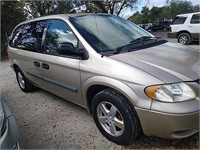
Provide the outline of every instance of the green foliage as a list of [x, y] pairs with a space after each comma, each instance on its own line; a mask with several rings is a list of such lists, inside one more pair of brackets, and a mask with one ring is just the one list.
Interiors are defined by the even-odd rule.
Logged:
[[152, 7], [152, 9], [150, 11], [150, 19], [152, 19], [148, 22], [155, 22], [159, 21], [162, 16], [161, 17], [162, 12], [161, 14], [162, 10], [162, 8], [156, 7]]
[[92, 9], [87, 9], [88, 11], [86, 12], [95, 12], [93, 11], [97, 12], [106, 13], [114, 14], [118, 16], [123, 9], [129, 7], [131, 10], [134, 6], [139, 0], [128, 0], [130, 1], [126, 0], [120, 1], [110, 0], [107, 0], [103, 1], [87, 1], [87, 6], [90, 6], [86, 8], [91, 8], [92, 5]]
[[[47, 1], [49, 0], [35, 1], [31, 1], [21, 0], [21, 3], [23, 3], [25, 13], [30, 17], [34, 18], [40, 16], [42, 16], [52, 14], [68, 13], [77, 12], [95, 12], [108, 13], [112, 14], [119, 15], [121, 11], [125, 8], [129, 7], [130, 9], [134, 7], [134, 6], [138, 0], [134, 0], [128, 1], [127, 0], [121, 1], [108, 0], [102, 1], [83, 1], [79, 0], [77, 1], [69, 0], [65, 0], [61, 1], [57, 0]], [[86, 9], [82, 9], [80, 8], [84, 5]]]
[[170, 12], [171, 17], [173, 18], [178, 14], [180, 14], [193, 12], [197, 11], [193, 9], [194, 7], [190, 1], [179, 1], [181, 0], [174, 2], [173, 1], [169, 2], [169, 6]]
[[[108, 13], [118, 15], [122, 12], [123, 9], [129, 7], [130, 10], [136, 6], [134, 5], [141, 0], [133, 0], [127, 1], [129, 0], [117, 1], [111, 0], [97, 1], [93, 1], [71, 0], [47, 0], [33, 1], [22, 0], [18, 1], [7, 1], [1, 2], [1, 53], [5, 53], [6, 47], [6, 40], [7, 42], [6, 34], [10, 35], [14, 27], [19, 23], [27, 19], [52, 14], [68, 13], [79, 12], [97, 12]], [[134, 22], [134, 23], [141, 24], [160, 21], [166, 19], [172, 19], [178, 14], [182, 13], [195, 12], [200, 11], [200, 5], [192, 6], [191, 2], [187, 1], [177, 0], [166, 0], [166, 6], [160, 8], [158, 7], [153, 7], [150, 9], [146, 6], [142, 9], [141, 13], [137, 12], [128, 19]], [[84, 5], [85, 9], [82, 9]]]
[[198, 5], [193, 6], [191, 2], [190, 1], [174, 0], [166, 0], [166, 5], [162, 7], [153, 7], [149, 10], [146, 6], [142, 8], [141, 13], [137, 12], [132, 15], [129, 19], [130, 20], [133, 22], [137, 24], [142, 24], [149, 23], [149, 22], [153, 23], [164, 20], [169, 20], [173, 19], [179, 14], [196, 12], [200, 11], [200, 6]]
[[19, 23], [25, 20], [26, 18], [22, 10], [23, 7], [22, 3], [15, 1], [12, 1], [8, 2], [1, 2], [1, 54], [6, 55], [5, 52], [6, 54], [7, 39], [7, 35], [9, 36], [11, 33], [14, 27]]
[[70, 0], [56, 1], [58, 0], [47, 1], [49, 0], [35, 1], [31, 1], [21, 0], [21, 2], [24, 6], [23, 9], [25, 13], [26, 14], [30, 17], [28, 18], [33, 18], [41, 16], [49, 15], [52, 14], [67, 13], [71, 11], [72, 11], [73, 7]]
[[[7, 1], [1, 2], [1, 13], [2, 11], [1, 18], [1, 54], [6, 54], [7, 40], [6, 33], [9, 37], [14, 27], [19, 23], [27, 19], [53, 14], [69, 13], [78, 12], [99, 12], [108, 13], [112, 14], [119, 15], [121, 11], [125, 8], [130, 7], [128, 8], [132, 9], [138, 0], [134, 0], [126, 1], [128, 0], [118, 1], [111, 0], [99, 1], [93, 1], [71, 0], [41, 0], [35, 1], [20, 0], [16, 1]], [[82, 9], [84, 5], [85, 9]]]

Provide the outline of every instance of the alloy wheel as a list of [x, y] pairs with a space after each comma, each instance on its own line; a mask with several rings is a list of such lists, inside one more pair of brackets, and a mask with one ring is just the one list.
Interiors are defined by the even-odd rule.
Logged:
[[18, 72], [17, 75], [18, 80], [19, 84], [22, 89], [25, 89], [25, 81], [22, 74], [20, 73], [22, 72]]
[[97, 116], [100, 123], [100, 124], [105, 131], [109, 134], [113, 136], [117, 137], [122, 135], [124, 131], [124, 121], [122, 116], [118, 109], [112, 104], [104, 101], [99, 104], [97, 108]]
[[186, 35], [182, 35], [179, 40], [181, 44], [186, 44], [188, 40], [188, 37]]

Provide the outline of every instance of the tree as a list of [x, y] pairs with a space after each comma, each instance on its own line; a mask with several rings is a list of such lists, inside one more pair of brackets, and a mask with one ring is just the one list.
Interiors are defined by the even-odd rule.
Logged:
[[[91, 9], [91, 6], [93, 6], [92, 12], [93, 11], [95, 10], [96, 12], [107, 13], [113, 14], [118, 16], [122, 11], [125, 8], [129, 7], [130, 9], [134, 8], [134, 5], [139, 1], [137, 0], [126, 0], [120, 1], [111, 0], [107, 0], [103, 1], [88, 1], [87, 5], [90, 7], [87, 7]], [[89, 10], [88, 8], [87, 10]]]
[[14, 27], [19, 23], [25, 20], [26, 18], [22, 10], [23, 6], [22, 3], [15, 1], [7, 2], [3, 1], [5, 2], [1, 2], [1, 56], [4, 55], [6, 55], [7, 41], [7, 35], [8, 37], [11, 33]]
[[142, 23], [146, 23], [150, 22], [150, 17], [149, 19], [150, 15], [150, 11], [148, 7], [144, 6], [141, 11], [142, 17]]
[[161, 18], [161, 16], [162, 8], [158, 7], [152, 7], [152, 9], [150, 11], [150, 17], [148, 18], [151, 18], [151, 22], [156, 23], [154, 22], [158, 22]]
[[[55, 0], [51, 1], [47, 0], [37, 1], [28, 1], [24, 0], [20, 2], [22, 2], [24, 6], [24, 10], [26, 14], [28, 14], [29, 17], [35, 18], [35, 17], [47, 15], [52, 14], [64, 13], [81, 12], [95, 12], [108, 13], [116, 15], [119, 15], [123, 9], [129, 7], [131, 10], [134, 6], [138, 1], [138, 0], [131, 0], [117, 1], [113, 0], [97, 1], [84, 1], [78, 0], [80, 1], [66, 0], [61, 1]], [[84, 7], [86, 9], [83, 9], [83, 5]]]
[[142, 24], [142, 16], [139, 12], [138, 10], [137, 12], [132, 15], [129, 19], [131, 21], [137, 24]]
[[200, 5], [198, 4], [199, 5], [194, 5], [193, 8], [193, 12], [199, 12], [200, 10]]
[[165, 2], [167, 2], [170, 13], [171, 18], [175, 18], [176, 15], [181, 14], [195, 12], [199, 11], [200, 9], [199, 5], [193, 6], [191, 2], [191, 1], [174, 0], [168, 0]]
[[160, 21], [165, 20], [169, 20], [173, 19], [179, 14], [187, 13], [198, 12], [200, 11], [200, 9], [199, 5], [194, 5], [194, 7], [190, 1], [176, 0], [166, 0], [166, 5], [162, 7], [153, 7], [149, 10], [147, 6], [143, 7], [140, 13], [137, 12], [130, 17], [129, 20], [133, 21], [135, 23], [144, 24], [150, 22], [154, 23]]
[[163, 8], [162, 6], [161, 15], [162, 19], [165, 19], [163, 20], [168, 19], [172, 19], [171, 12], [170, 14], [169, 7], [168, 6], [164, 6]]
[[30, 17], [28, 18], [33, 18], [46, 15], [55, 14], [63, 13], [67, 13], [71, 11], [73, 11], [73, 5], [70, 3], [73, 2], [69, 0], [59, 1], [55, 1], [57, 0], [51, 1], [46, 0], [38, 1], [28, 1], [24, 0], [20, 2], [24, 5], [23, 9], [25, 13]]
[[119, 15], [124, 9], [128, 7], [132, 9], [139, 0], [129, 0], [117, 1], [113, 0], [95, 1], [70, 0], [45, 0], [35, 1], [19, 0], [17, 1], [13, 1], [1, 2], [2, 12], [1, 16], [2, 16], [1, 20], [2, 26], [1, 28], [3, 32], [1, 32], [1, 52], [5, 54], [6, 50], [6, 40], [7, 42], [6, 34], [6, 32], [9, 36], [14, 27], [19, 23], [27, 19], [31, 18], [35, 18], [41, 16], [53, 14], [67, 13], [78, 12], [99, 12], [108, 13], [116, 15]]

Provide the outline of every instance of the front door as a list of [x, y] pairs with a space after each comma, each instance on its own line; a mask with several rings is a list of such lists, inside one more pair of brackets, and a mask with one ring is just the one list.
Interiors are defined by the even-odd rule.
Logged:
[[51, 92], [64, 98], [80, 105], [84, 105], [83, 104], [81, 93], [81, 89], [80, 84], [81, 86], [80, 77], [80, 72], [79, 68], [80, 62], [79, 57], [75, 56], [61, 55], [58, 52], [58, 45], [61, 43], [68, 42], [72, 43], [74, 47], [78, 47], [78, 41], [77, 39], [68, 25], [64, 21], [60, 20], [49, 20], [48, 27], [47, 26], [45, 41], [43, 47], [43, 55], [41, 63], [41, 73], [43, 77], [45, 82], [46, 83], [41, 86], [46, 90]]

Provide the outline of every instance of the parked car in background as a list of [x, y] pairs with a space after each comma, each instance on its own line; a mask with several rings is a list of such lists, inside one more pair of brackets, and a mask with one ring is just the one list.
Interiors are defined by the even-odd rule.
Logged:
[[15, 73], [18, 84], [22, 91], [29, 92], [33, 90], [35, 86], [39, 87], [86, 108], [91, 113], [98, 128], [102, 134], [110, 140], [118, 144], [129, 144], [133, 142], [143, 130], [144, 135], [174, 139], [187, 137], [199, 132], [199, 106], [200, 102], [199, 95], [199, 52], [184, 46], [171, 43], [161, 38], [155, 36], [123, 18], [108, 14], [89, 13], [87, 14], [64, 14], [40, 17], [21, 23], [13, 30], [9, 44], [8, 49], [11, 66]]
[[145, 23], [145, 28], [144, 29], [149, 32], [152, 32], [151, 27], [152, 29], [153, 24], [151, 23], [147, 23], [146, 25]]
[[151, 31], [154, 32], [159, 31], [157, 30], [168, 31], [171, 23], [171, 21], [162, 21], [160, 22], [154, 23], [151, 27]]
[[138, 24], [139, 27], [143, 28], [143, 24]]
[[149, 32], [151, 32], [151, 28], [153, 24], [152, 23], [149, 23], [145, 24], [139, 24], [137, 25]]
[[0, 127], [1, 131], [0, 142], [0, 149], [19, 149], [19, 137], [17, 127], [13, 116], [6, 102], [1, 98], [0, 99]]
[[182, 44], [186, 44], [187, 45], [191, 43], [192, 41], [199, 40], [200, 34], [200, 12], [195, 12], [197, 13], [192, 13], [177, 15], [170, 26], [170, 32], [168, 33], [168, 37], [171, 38], [177, 38], [177, 41]]

